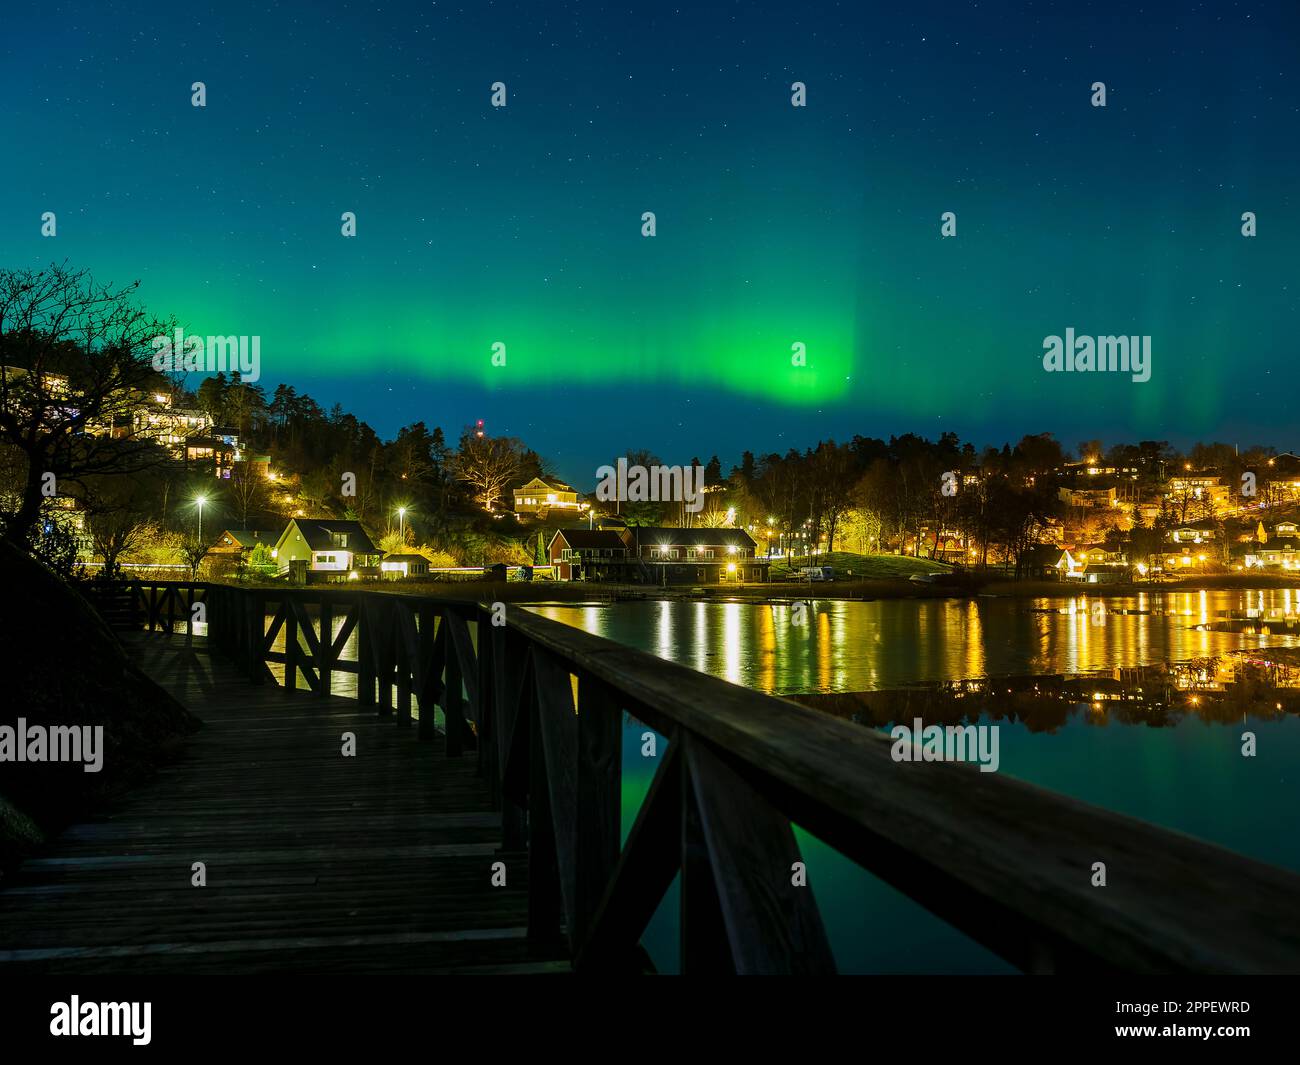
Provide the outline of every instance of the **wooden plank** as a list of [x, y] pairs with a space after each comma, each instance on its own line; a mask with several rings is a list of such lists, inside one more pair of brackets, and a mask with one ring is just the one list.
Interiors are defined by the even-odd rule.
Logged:
[[446, 749], [448, 757], [459, 757], [464, 751], [469, 730], [464, 715], [464, 700], [460, 657], [451, 646], [457, 626], [454, 618], [444, 611], [442, 624], [444, 628], [450, 625], [451, 638], [444, 641], [445, 686], [442, 694], [446, 739]]
[[537, 697], [532, 656], [530, 651], [525, 657], [522, 670], [522, 684], [518, 690], [517, 703], [512, 714], [513, 722], [506, 746], [502, 776], [502, 793], [506, 800], [511, 801], [524, 810], [530, 809], [533, 766], [531, 736], [536, 724], [535, 706]]
[[333, 601], [328, 597], [324, 597], [319, 609], [319, 635], [317, 639], [317, 651], [320, 682], [316, 695], [323, 697], [330, 695], [332, 690], [333, 663], [337, 656], [333, 638]]
[[476, 617], [478, 684], [479, 697], [475, 717], [479, 775], [487, 781], [490, 795], [495, 803], [499, 802], [499, 773], [495, 735], [497, 710], [496, 703], [494, 652], [498, 642], [493, 638], [490, 611], [480, 608]]
[[615, 691], [601, 681], [585, 676], [579, 679], [577, 720], [578, 728], [576, 789], [575, 934], [578, 943], [584, 938], [617, 865], [621, 830], [622, 711]]
[[444, 622], [448, 625], [458, 667], [458, 671], [463, 681], [468, 698], [470, 720], [477, 721], [479, 697], [478, 686], [478, 667], [466, 619], [459, 611], [453, 608], [448, 608], [443, 611]]
[[298, 639], [298, 617], [295, 600], [286, 599], [282, 606], [283, 615], [284, 649], [283, 693], [287, 698], [296, 694], [298, 677], [298, 670], [301, 654]]
[[[549, 814], [551, 833], [565, 923], [572, 940], [577, 934], [576, 878], [578, 859], [577, 825], [579, 736], [578, 717], [574, 704], [570, 674], [554, 656], [540, 650], [533, 653], [533, 666], [536, 689], [534, 728], [541, 741], [542, 759], [540, 783], [537, 778], [538, 768], [535, 760], [530, 785], [530, 835], [540, 819]], [[540, 784], [545, 793], [545, 814], [533, 805]], [[543, 879], [535, 868], [532, 881], [537, 886]]]
[[681, 862], [682, 783], [678, 744], [669, 745], [644, 799], [586, 937], [575, 957], [574, 967], [576, 971], [628, 970], [637, 966], [639, 939], [679, 870]]
[[[691, 737], [685, 737], [679, 742], [683, 745], [681, 778], [681, 894], [678, 926], [682, 975], [731, 975], [737, 971], [730, 947], [714, 868], [711, 861], [698, 797], [694, 782], [695, 773], [689, 763]], [[747, 875], [752, 871], [746, 866], [741, 875]]]
[[376, 686], [373, 636], [368, 599], [360, 599], [356, 605], [357, 653], [357, 682], [358, 702], [363, 707], [374, 706], [376, 702], [375, 686]]
[[531, 693], [531, 686], [527, 676], [527, 643], [522, 637], [508, 629], [493, 629], [493, 638], [498, 641], [493, 656], [496, 717], [495, 738], [499, 771], [499, 784], [497, 791], [500, 796], [503, 830], [503, 849], [518, 850], [524, 846], [524, 817], [523, 806], [526, 801], [526, 788], [522, 800], [509, 792], [506, 782], [515, 730], [524, 693]]
[[412, 723], [412, 694], [415, 666], [420, 654], [420, 641], [413, 610], [400, 603], [395, 610], [395, 653], [397, 673], [396, 718], [398, 726], [409, 727]]
[[528, 867], [529, 871], [528, 934], [531, 941], [548, 944], [560, 941], [562, 935], [563, 895], [561, 880], [563, 868], [557, 850], [557, 835], [548, 780], [543, 729], [537, 717], [536, 698], [528, 730], [529, 779], [528, 784]]
[[426, 741], [432, 741], [436, 735], [435, 718], [435, 706], [441, 701], [444, 689], [442, 679], [445, 657], [446, 634], [444, 626], [438, 623], [438, 612], [431, 607], [422, 607], [420, 618], [420, 633], [421, 651], [419, 659], [419, 675], [416, 694], [420, 705], [419, 738]]
[[[793, 885], [795, 865], [803, 862], [790, 823], [703, 742], [688, 736], [684, 744], [688, 778], [695, 803], [689, 815], [692, 859], [700, 859], [702, 879], [707, 871], [713, 890], [711, 904], [718, 907], [718, 932], [725, 934], [728, 959], [739, 974], [833, 975], [835, 961], [810, 886]], [[683, 859], [683, 911], [686, 906], [687, 860]], [[688, 925], [683, 915], [683, 939]]]

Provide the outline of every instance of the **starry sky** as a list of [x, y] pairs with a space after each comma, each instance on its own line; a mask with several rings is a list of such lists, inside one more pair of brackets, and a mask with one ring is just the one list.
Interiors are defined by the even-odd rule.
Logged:
[[[387, 436], [418, 418], [449, 432], [482, 417], [489, 432], [519, 435], [580, 486], [626, 448], [648, 448], [669, 462], [809, 446], [819, 438], [954, 431], [980, 445], [1051, 430], [1070, 448], [1082, 439], [1214, 439], [1300, 449], [1294, 411], [1300, 368], [1293, 337], [1300, 286], [1300, 5], [1280, 3], [1005, 3], [721, 2], [605, 4], [533, 0], [481, 3], [6, 1], [0, 54], [0, 267], [34, 267], [65, 259], [106, 281], [142, 280], [141, 299], [194, 332], [261, 336], [262, 385], [287, 381], [328, 407], [338, 401]], [[1072, 327], [1080, 334], [1151, 335], [1152, 379], [1044, 372], [1043, 339]], [[57, 213], [58, 236], [41, 237], [44, 211]], [[340, 235], [342, 212], [356, 212], [357, 236]], [[1242, 237], [1244, 211], [1256, 212], [1258, 236]], [[955, 213], [957, 236], [941, 237], [940, 216]], [[191, 106], [193, 82], [206, 84], [207, 107]], [[791, 106], [794, 81], [806, 84], [806, 107]], [[494, 82], [506, 85], [506, 107], [490, 106]], [[1091, 106], [1096, 81], [1106, 83], [1107, 106]], [[656, 214], [656, 236], [641, 235], [644, 211]], [[790, 364], [794, 343], [805, 345], [806, 366]]]

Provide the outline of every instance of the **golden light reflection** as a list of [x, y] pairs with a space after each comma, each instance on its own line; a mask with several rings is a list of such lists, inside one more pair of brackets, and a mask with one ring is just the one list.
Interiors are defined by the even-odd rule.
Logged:
[[985, 670], [985, 653], [982, 615], [976, 600], [972, 599], [967, 602], [963, 643], [965, 652], [964, 667], [966, 677], [983, 677]]
[[[834, 666], [832, 655], [834, 643], [831, 637], [829, 614], [823, 609], [816, 612], [817, 674], [817, 689], [823, 691], [831, 691]], [[808, 609], [812, 609], [811, 602]]]
[[659, 656], [666, 659], [673, 659], [673, 626], [672, 609], [674, 604], [670, 602], [662, 602], [657, 605], [659, 606], [656, 630], [656, 645]]
[[742, 611], [742, 604], [735, 602], [729, 602], [723, 605], [723, 635], [724, 675], [727, 680], [736, 684], [745, 683], [742, 668], [743, 643], [742, 638], [742, 626], [744, 618]]
[[761, 691], [773, 692], [776, 687], [776, 624], [775, 615], [776, 607], [770, 605], [757, 610], [757, 645], [755, 657], [758, 663], [756, 685]]

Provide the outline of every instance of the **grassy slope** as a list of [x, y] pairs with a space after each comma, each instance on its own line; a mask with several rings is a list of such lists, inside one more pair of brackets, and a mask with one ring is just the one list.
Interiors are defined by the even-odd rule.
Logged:
[[932, 573], [947, 572], [952, 568], [945, 564], [927, 559], [888, 554], [870, 555], [847, 552], [832, 552], [814, 558], [794, 558], [788, 566], [782, 561], [773, 563], [771, 572], [774, 580], [808, 565], [832, 565], [836, 579], [869, 580], [905, 579], [914, 573]]

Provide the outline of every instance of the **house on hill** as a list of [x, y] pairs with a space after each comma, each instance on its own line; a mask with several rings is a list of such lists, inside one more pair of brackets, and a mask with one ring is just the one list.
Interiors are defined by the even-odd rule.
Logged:
[[276, 543], [274, 552], [281, 574], [303, 574], [303, 580], [339, 580], [378, 575], [381, 553], [357, 521], [325, 519], [295, 518], [290, 521]]
[[578, 514], [585, 514], [589, 504], [579, 501], [577, 491], [569, 485], [557, 480], [548, 482], [540, 478], [534, 478], [526, 484], [513, 490], [514, 510], [517, 515], [544, 519], [554, 512]]
[[271, 550], [275, 548], [280, 534], [278, 530], [264, 529], [239, 529], [232, 528], [223, 530], [215, 542], [208, 550], [208, 554], [220, 558], [231, 558], [238, 560], [260, 544]]
[[1169, 538], [1172, 542], [1184, 545], [1193, 545], [1212, 542], [1218, 539], [1219, 524], [1214, 518], [1204, 518], [1199, 520], [1185, 523], [1173, 528], [1169, 533]]

